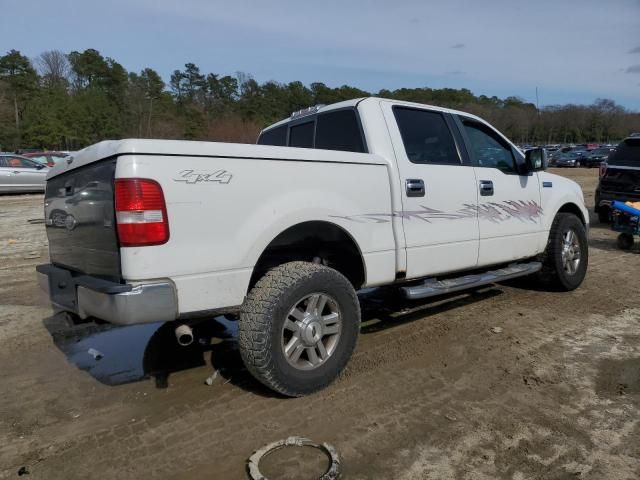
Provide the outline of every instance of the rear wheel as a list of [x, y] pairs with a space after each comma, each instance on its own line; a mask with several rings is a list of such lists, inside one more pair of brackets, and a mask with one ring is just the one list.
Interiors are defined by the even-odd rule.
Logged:
[[56, 227], [65, 227], [65, 221], [67, 216], [66, 212], [65, 212], [61, 210], [54, 210], [50, 215], [49, 219], [50, 219], [51, 224]]
[[568, 213], [558, 213], [555, 218], [550, 231], [547, 247], [543, 256], [543, 267], [540, 273], [540, 279], [546, 284], [556, 290], [569, 291], [576, 289], [583, 281], [586, 275], [588, 263], [588, 244], [585, 227], [575, 215]]
[[634, 239], [633, 235], [626, 233], [620, 233], [618, 237], [617, 238], [617, 244], [620, 249], [624, 250], [628, 250], [632, 248], [634, 243]]
[[610, 221], [610, 212], [608, 208], [604, 207], [600, 207], [597, 212], [598, 216], [598, 219], [600, 223], [609, 223]]
[[240, 353], [246, 366], [255, 378], [270, 388], [288, 396], [301, 396], [322, 389], [332, 382], [345, 367], [356, 345], [360, 324], [360, 307], [354, 288], [344, 276], [335, 270], [322, 265], [306, 262], [290, 262], [274, 268], [265, 274], [248, 294], [241, 310], [239, 340]]

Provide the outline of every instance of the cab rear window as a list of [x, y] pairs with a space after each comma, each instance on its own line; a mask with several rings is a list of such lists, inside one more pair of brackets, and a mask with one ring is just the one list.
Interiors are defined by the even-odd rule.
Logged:
[[316, 127], [316, 133], [315, 148], [333, 150], [356, 152], [360, 153], [364, 152], [364, 148], [361, 131], [357, 120], [355, 111], [351, 109], [339, 110], [318, 115]]
[[314, 125], [313, 121], [293, 126], [290, 128], [289, 137], [289, 146], [293, 147], [308, 148], [313, 148]]
[[282, 125], [282, 126], [270, 129], [263, 132], [260, 136], [257, 143], [261, 145], [286, 146], [287, 138], [287, 125]]
[[260, 136], [257, 143], [261, 145], [271, 145], [322, 149], [363, 153], [367, 152], [366, 146], [356, 110], [352, 108], [347, 108], [305, 117], [303, 124], [296, 120], [293, 124], [284, 125], [264, 131]]

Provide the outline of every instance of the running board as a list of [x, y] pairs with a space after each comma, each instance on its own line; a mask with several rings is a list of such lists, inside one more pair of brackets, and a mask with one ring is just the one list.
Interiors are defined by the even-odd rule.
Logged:
[[542, 264], [536, 261], [525, 263], [515, 263], [503, 268], [476, 274], [472, 274], [459, 277], [442, 280], [438, 280], [435, 278], [427, 278], [423, 283], [412, 286], [401, 287], [402, 292], [406, 298], [411, 300], [424, 298], [464, 290], [507, 280], [532, 274], [541, 270]]

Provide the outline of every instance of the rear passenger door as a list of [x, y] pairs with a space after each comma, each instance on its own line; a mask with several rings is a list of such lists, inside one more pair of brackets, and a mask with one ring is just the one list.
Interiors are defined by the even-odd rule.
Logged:
[[478, 181], [478, 218], [480, 238], [478, 265], [483, 266], [531, 257], [538, 252], [542, 238], [540, 191], [538, 176], [535, 172], [522, 175], [520, 164], [525, 159], [498, 132], [483, 122], [464, 116], [458, 116], [458, 124], [465, 139], [468, 152], [474, 164]]
[[475, 172], [466, 155], [459, 147], [461, 138], [449, 114], [435, 110], [402, 106], [389, 103], [381, 103], [394, 148], [401, 185], [402, 211], [395, 213], [401, 216], [406, 243], [407, 265], [407, 279], [472, 268], [477, 265], [479, 235], [477, 215], [478, 192]]

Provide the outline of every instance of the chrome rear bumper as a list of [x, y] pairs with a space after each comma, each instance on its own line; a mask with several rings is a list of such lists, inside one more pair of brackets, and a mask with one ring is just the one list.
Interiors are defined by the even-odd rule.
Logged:
[[83, 319], [94, 317], [115, 324], [125, 325], [174, 320], [178, 318], [178, 303], [175, 285], [168, 279], [149, 282], [123, 285], [85, 276], [72, 276], [69, 271], [52, 265], [41, 265], [37, 267], [38, 282], [40, 286], [49, 296], [53, 306], [58, 309], [74, 313]]

